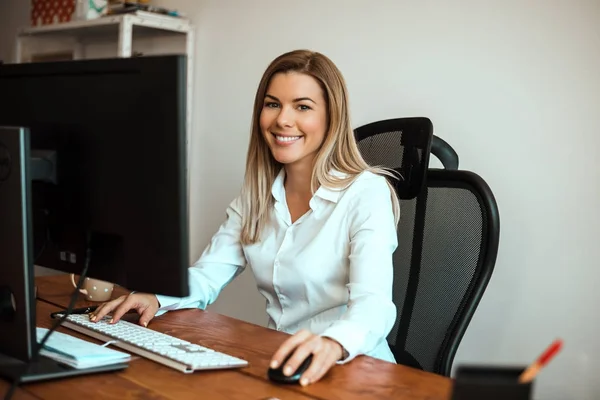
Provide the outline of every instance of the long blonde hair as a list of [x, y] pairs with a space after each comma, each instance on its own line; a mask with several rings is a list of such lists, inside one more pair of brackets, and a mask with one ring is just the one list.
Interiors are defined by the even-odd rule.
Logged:
[[[282, 55], [273, 60], [266, 70], [259, 84], [255, 98], [250, 141], [247, 157], [245, 177], [241, 195], [242, 207], [242, 222], [241, 241], [244, 245], [259, 242], [261, 232], [269, 219], [274, 200], [270, 191], [276, 177], [283, 165], [274, 159], [261, 131], [259, 123], [267, 88], [273, 76], [278, 73], [296, 72], [311, 76], [320, 84], [327, 104], [328, 116], [328, 129], [323, 143], [316, 156], [311, 183], [313, 194], [320, 185], [330, 188], [345, 187], [352, 183], [361, 172], [368, 171], [389, 176], [396, 176], [392, 171], [368, 165], [361, 156], [351, 126], [348, 108], [348, 97], [345, 81], [341, 73], [332, 61], [321, 53], [305, 50], [296, 50]], [[391, 193], [392, 204], [396, 224], [398, 223], [400, 212], [399, 202], [393, 187], [388, 180]], [[344, 173], [348, 176], [342, 179], [331, 176], [332, 169]]]

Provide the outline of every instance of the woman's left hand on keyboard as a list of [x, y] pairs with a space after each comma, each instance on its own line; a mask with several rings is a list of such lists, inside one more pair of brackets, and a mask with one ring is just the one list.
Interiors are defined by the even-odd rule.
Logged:
[[159, 303], [155, 295], [144, 293], [134, 293], [121, 296], [111, 301], [101, 304], [95, 311], [90, 314], [90, 320], [94, 322], [102, 319], [105, 315], [112, 314], [112, 318], [111, 323], [115, 323], [119, 321], [121, 317], [129, 311], [134, 310], [140, 315], [139, 324], [146, 327], [157, 312], [159, 307]]

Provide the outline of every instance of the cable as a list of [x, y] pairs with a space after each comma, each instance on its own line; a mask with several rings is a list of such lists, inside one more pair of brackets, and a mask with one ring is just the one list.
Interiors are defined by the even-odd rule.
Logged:
[[[52, 333], [63, 323], [70, 314], [78, 298], [79, 290], [82, 286], [86, 276], [91, 258], [91, 234], [88, 230], [87, 237], [86, 256], [83, 270], [80, 276], [75, 289], [72, 295], [68, 306], [61, 318], [54, 323], [50, 330], [48, 330], [39, 344], [35, 349], [34, 354], [28, 363], [25, 369], [24, 375], [28, 374], [34, 362], [39, 359], [40, 352]], [[16, 389], [20, 380], [15, 378], [11, 386], [5, 395], [4, 400], [10, 400]]]

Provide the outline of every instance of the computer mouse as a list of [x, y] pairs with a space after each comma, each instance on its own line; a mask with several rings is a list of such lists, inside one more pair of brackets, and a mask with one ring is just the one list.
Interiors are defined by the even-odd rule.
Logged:
[[268, 372], [268, 376], [272, 381], [280, 383], [298, 383], [302, 375], [309, 367], [313, 359], [313, 355], [311, 354], [303, 361], [294, 373], [288, 376], [284, 375], [283, 368], [290, 357], [293, 353], [292, 352], [285, 360], [282, 365], [277, 368], [269, 368]]

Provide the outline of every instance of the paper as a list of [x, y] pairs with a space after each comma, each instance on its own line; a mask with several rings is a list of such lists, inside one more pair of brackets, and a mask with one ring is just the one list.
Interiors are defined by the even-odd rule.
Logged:
[[[40, 354], [78, 369], [115, 364], [118, 363], [128, 362], [132, 359], [129, 354], [89, 342], [64, 333], [54, 331], [46, 342]], [[39, 344], [49, 329], [37, 327], [37, 340]]]

